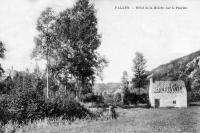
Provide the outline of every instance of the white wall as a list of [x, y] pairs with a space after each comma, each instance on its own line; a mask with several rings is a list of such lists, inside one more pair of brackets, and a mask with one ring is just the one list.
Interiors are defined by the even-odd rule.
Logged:
[[[160, 101], [160, 107], [187, 107], [187, 97], [186, 93], [176, 93], [178, 94], [174, 93], [175, 94], [171, 93], [154, 93], [151, 95], [150, 102], [152, 107], [155, 107], [155, 99], [159, 99]], [[176, 101], [176, 104], [173, 104], [173, 101]]]

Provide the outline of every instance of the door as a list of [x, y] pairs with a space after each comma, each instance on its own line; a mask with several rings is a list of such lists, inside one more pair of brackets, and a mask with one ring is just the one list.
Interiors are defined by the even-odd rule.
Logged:
[[160, 106], [160, 99], [155, 99], [155, 108], [159, 108]]

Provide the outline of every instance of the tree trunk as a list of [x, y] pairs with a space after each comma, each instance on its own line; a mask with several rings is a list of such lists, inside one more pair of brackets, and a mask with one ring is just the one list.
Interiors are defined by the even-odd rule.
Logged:
[[49, 78], [48, 73], [48, 62], [47, 65], [47, 72], [46, 77], [47, 75], [46, 79], [47, 77], [47, 92], [46, 90], [47, 99], [49, 99], [49, 80], [48, 76]]

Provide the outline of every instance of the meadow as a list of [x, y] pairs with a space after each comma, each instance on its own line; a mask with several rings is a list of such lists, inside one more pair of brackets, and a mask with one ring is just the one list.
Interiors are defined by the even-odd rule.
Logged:
[[26, 131], [28, 132], [26, 133], [58, 133], [56, 132], [63, 133], [81, 133], [106, 132], [110, 133], [133, 132], [174, 132], [172, 133], [181, 132], [200, 132], [200, 106], [190, 106], [192, 107], [184, 108], [161, 108], [157, 109], [153, 108], [126, 108], [128, 109], [122, 108], [116, 108], [116, 112], [117, 112], [119, 116], [117, 119], [113, 119], [83, 120], [78, 120], [70, 124], [69, 123], [65, 124], [60, 124], [52, 126], [43, 126], [42, 128], [38, 128]]

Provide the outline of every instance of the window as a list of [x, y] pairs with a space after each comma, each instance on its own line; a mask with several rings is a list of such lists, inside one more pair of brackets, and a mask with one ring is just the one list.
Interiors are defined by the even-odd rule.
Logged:
[[173, 104], [176, 104], [176, 101], [174, 99]]

